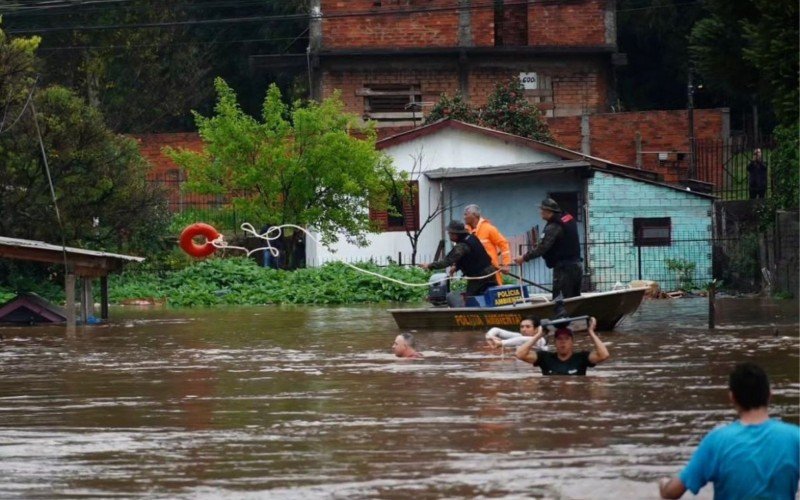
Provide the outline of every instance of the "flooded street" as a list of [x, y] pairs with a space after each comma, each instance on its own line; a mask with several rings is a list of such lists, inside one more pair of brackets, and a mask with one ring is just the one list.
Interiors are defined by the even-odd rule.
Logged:
[[[656, 479], [679, 471], [702, 436], [714, 426], [735, 418], [726, 398], [727, 375], [735, 362], [750, 359], [766, 367], [773, 389], [772, 415], [797, 424], [800, 419], [797, 301], [764, 302], [757, 299], [719, 299], [717, 330], [708, 332], [706, 299], [648, 301], [615, 331], [601, 334], [613, 357], [584, 377], [543, 377], [529, 365], [483, 348], [483, 332], [417, 332], [424, 361], [397, 361], [389, 349], [398, 330], [384, 307], [258, 307], [203, 310], [111, 310], [112, 324], [80, 330], [74, 338], [65, 338], [63, 327], [1, 328], [0, 353], [0, 498], [146, 497], [151, 498], [424, 498], [523, 497], [573, 499], [657, 499]], [[576, 334], [577, 348], [590, 348], [587, 338]], [[708, 485], [697, 498], [713, 498]]]

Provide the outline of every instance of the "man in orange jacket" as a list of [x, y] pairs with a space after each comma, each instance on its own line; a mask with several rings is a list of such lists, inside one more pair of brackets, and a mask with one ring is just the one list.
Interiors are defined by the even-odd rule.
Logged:
[[491, 222], [481, 216], [481, 210], [479, 205], [471, 204], [465, 207], [464, 216], [464, 221], [471, 233], [478, 237], [491, 259], [492, 265], [497, 268], [502, 272], [495, 275], [499, 285], [503, 285], [502, 273], [508, 273], [510, 269], [511, 257], [509, 244], [507, 240]]

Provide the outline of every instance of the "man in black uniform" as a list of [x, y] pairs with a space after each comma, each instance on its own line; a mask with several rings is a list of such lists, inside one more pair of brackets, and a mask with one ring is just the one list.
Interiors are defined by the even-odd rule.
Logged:
[[483, 294], [487, 288], [498, 285], [494, 273], [498, 270], [493, 267], [489, 256], [479, 239], [474, 235], [469, 233], [462, 222], [454, 220], [449, 223], [447, 230], [450, 240], [456, 244], [444, 259], [427, 264], [420, 264], [421, 268], [428, 270], [433, 269], [443, 269], [453, 265], [468, 278], [483, 277], [480, 279], [468, 279], [466, 293], [471, 296]]
[[569, 328], [559, 328], [555, 333], [555, 352], [550, 352], [543, 350], [534, 350], [533, 347], [544, 334], [544, 330], [540, 330], [524, 344], [518, 347], [515, 354], [517, 358], [540, 368], [543, 375], [586, 375], [586, 369], [592, 367], [607, 360], [610, 356], [607, 348], [595, 332], [596, 321], [594, 317], [590, 318], [587, 332], [594, 345], [594, 350], [574, 352], [573, 333]]
[[543, 257], [547, 267], [553, 269], [553, 296], [554, 300], [560, 293], [565, 298], [580, 296], [582, 277], [581, 256], [577, 224], [573, 216], [568, 213], [563, 213], [560, 207], [553, 199], [547, 198], [541, 203], [540, 210], [541, 216], [547, 223], [544, 230], [544, 236], [541, 242], [534, 248], [514, 260], [519, 265], [538, 257]]

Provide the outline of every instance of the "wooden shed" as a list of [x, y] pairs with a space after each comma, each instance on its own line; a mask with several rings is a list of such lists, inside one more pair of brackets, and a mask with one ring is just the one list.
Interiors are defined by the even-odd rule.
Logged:
[[66, 269], [65, 289], [66, 295], [65, 307], [67, 326], [76, 326], [75, 307], [76, 279], [81, 279], [80, 316], [85, 323], [93, 314], [94, 303], [92, 291], [92, 281], [99, 278], [101, 289], [101, 319], [108, 319], [108, 274], [122, 269], [126, 263], [145, 261], [143, 257], [118, 254], [50, 244], [40, 241], [4, 237], [0, 236], [0, 258], [4, 258], [43, 262], [49, 264], [63, 264]]

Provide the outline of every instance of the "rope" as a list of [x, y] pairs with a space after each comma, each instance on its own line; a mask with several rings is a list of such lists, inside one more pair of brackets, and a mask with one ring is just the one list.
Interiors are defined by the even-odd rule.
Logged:
[[[259, 234], [253, 226], [249, 223], [244, 223], [240, 226], [243, 231], [263, 240], [266, 242], [266, 246], [264, 246], [249, 250], [247, 248], [228, 244], [222, 235], [210, 242], [216, 249], [232, 249], [244, 251], [248, 257], [257, 252], [262, 251], [268, 251], [276, 258], [280, 251], [269, 243], [281, 237], [283, 228], [292, 228], [303, 232], [309, 238], [316, 243], [319, 244], [318, 240], [308, 231], [304, 228], [293, 224], [285, 224], [278, 226], [273, 226], [263, 234]], [[412, 283], [406, 282], [361, 268], [347, 262], [339, 260], [341, 263], [359, 272], [402, 285], [409, 287], [428, 287], [431, 283]], [[463, 279], [468, 280], [482, 280], [493, 276], [499, 272], [498, 270], [484, 276], [474, 277], [460, 277], [450, 276], [436, 282], [439, 283], [449, 280]]]

